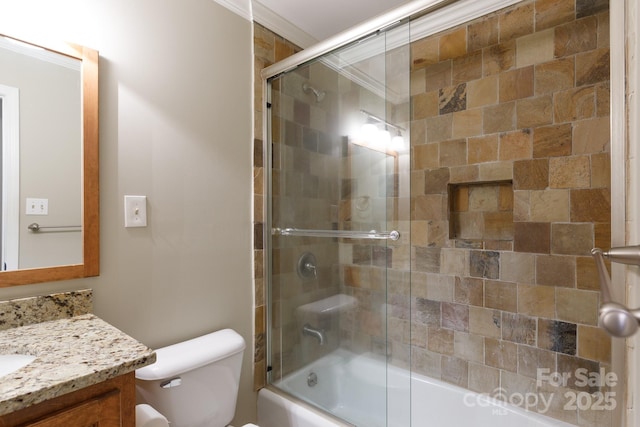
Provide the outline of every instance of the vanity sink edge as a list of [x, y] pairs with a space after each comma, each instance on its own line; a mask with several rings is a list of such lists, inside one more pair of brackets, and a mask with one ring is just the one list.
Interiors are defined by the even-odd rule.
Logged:
[[0, 379], [6, 375], [12, 374], [14, 372], [26, 366], [36, 359], [36, 356], [19, 354], [0, 354]]
[[0, 331], [0, 416], [11, 413], [132, 372], [137, 369], [155, 362], [156, 356], [154, 351], [91, 313], [77, 316], [16, 327]]

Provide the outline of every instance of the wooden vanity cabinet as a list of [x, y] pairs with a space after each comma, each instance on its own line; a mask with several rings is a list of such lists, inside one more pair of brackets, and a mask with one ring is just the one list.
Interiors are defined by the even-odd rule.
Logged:
[[135, 373], [131, 372], [95, 385], [84, 388], [18, 411], [0, 416], [0, 427], [16, 427], [20, 426], [47, 427], [135, 427]]

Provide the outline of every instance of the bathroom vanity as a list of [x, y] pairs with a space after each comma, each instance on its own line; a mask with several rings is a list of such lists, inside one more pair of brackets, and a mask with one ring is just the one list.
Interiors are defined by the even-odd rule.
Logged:
[[87, 427], [96, 425], [108, 427], [135, 427], [135, 390], [134, 373], [121, 375], [117, 377], [69, 394], [64, 395], [21, 410], [0, 416], [0, 426], [4, 427], [25, 425], [43, 427]]
[[[29, 304], [46, 317], [55, 319], [19, 326], [13, 326], [0, 331], [0, 355], [15, 354], [35, 356], [28, 364], [0, 377], [0, 427], [29, 425], [38, 426], [82, 427], [95, 425], [106, 426], [135, 426], [135, 384], [134, 371], [155, 361], [155, 352], [92, 314], [80, 314], [86, 309], [79, 309], [63, 293], [50, 299]], [[29, 317], [26, 313], [16, 313], [15, 303], [10, 312], [0, 301], [0, 329], [16, 321], [36, 321], [38, 316]], [[61, 313], [55, 313], [57, 306]]]

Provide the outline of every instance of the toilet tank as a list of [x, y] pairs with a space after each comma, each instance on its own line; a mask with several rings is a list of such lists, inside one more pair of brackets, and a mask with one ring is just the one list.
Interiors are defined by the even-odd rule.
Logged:
[[156, 350], [157, 359], [155, 363], [136, 370], [136, 388], [138, 403], [147, 403], [165, 416], [173, 427], [224, 427], [233, 419], [236, 406], [243, 352], [245, 345], [244, 339], [232, 329], [226, 329]]

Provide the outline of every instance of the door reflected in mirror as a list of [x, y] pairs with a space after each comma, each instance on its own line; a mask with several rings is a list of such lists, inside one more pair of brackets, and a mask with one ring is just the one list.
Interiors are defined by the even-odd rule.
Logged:
[[0, 244], [0, 286], [7, 286], [98, 275], [99, 270], [98, 177], [98, 56], [96, 51], [76, 45], [64, 44], [54, 50], [0, 35], [0, 120], [2, 151], [2, 183]]

